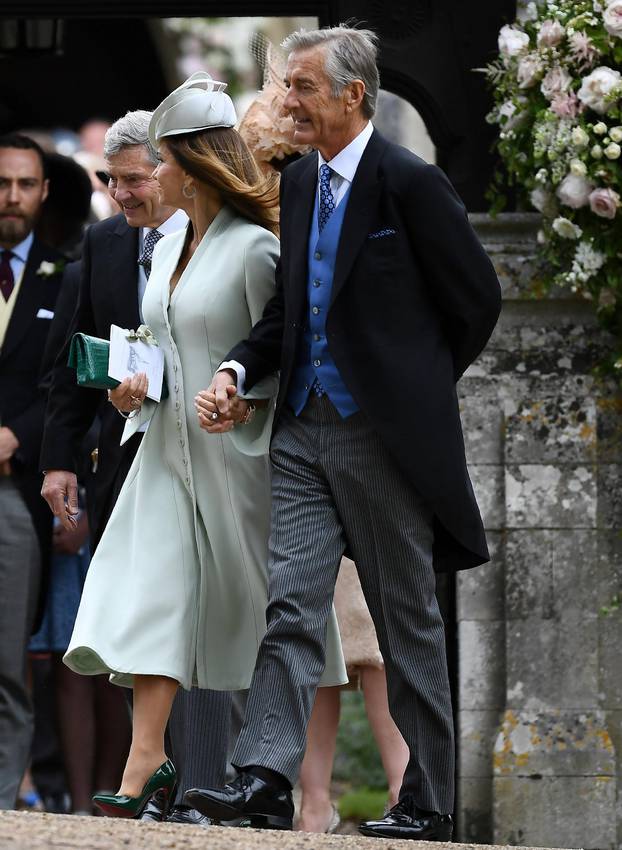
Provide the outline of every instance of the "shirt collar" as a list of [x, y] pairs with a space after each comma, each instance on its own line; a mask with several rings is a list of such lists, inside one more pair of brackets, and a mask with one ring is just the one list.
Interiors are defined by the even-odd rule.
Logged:
[[163, 236], [182, 230], [187, 224], [188, 218], [185, 212], [179, 209], [174, 212], [171, 216], [155, 228], [149, 228], [145, 227], [141, 228], [141, 236], [143, 241], [147, 233], [156, 228]]
[[374, 129], [371, 121], [369, 121], [363, 130], [344, 148], [330, 160], [326, 161], [318, 150], [318, 172], [321, 165], [327, 163], [334, 172], [347, 181], [352, 182], [361, 158]]
[[11, 249], [10, 250], [14, 256], [23, 263], [26, 264], [34, 239], [34, 233], [31, 231], [23, 241]]

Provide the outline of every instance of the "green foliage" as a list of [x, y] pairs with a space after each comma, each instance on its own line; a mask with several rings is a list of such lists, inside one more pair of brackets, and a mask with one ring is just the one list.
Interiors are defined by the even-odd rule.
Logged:
[[341, 696], [341, 717], [337, 741], [337, 748], [333, 773], [334, 779], [355, 788], [368, 788], [382, 791], [386, 801], [386, 780], [374, 738], [371, 732], [365, 711], [362, 692], [357, 691], [344, 691]]
[[359, 820], [376, 819], [383, 815], [387, 799], [387, 795], [386, 790], [382, 791], [376, 789], [364, 788], [360, 788], [346, 793], [339, 798], [338, 807], [339, 813], [342, 819], [347, 820]]
[[613, 22], [605, 4], [587, 0], [548, 0], [528, 4], [520, 22], [502, 28], [499, 36], [500, 58], [484, 69], [494, 96], [494, 107], [486, 119], [500, 128], [496, 147], [505, 168], [495, 173], [488, 195], [493, 216], [505, 207], [507, 189], [512, 187], [522, 208], [535, 208], [542, 213], [542, 228], [538, 236], [540, 263], [539, 291], [561, 286], [593, 302], [601, 325], [615, 337], [615, 351], [597, 369], [603, 374], [614, 373], [622, 379], [622, 89], [622, 32]]
[[613, 596], [609, 604], [601, 607], [600, 612], [602, 616], [608, 616], [618, 611], [622, 605], [622, 593], [618, 593]]

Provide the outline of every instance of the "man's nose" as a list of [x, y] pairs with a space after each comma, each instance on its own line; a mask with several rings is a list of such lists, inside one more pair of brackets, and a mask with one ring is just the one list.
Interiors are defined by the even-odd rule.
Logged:
[[110, 193], [114, 200], [120, 203], [127, 201], [131, 197], [131, 193], [125, 187], [117, 185]]
[[8, 201], [10, 203], [15, 204], [19, 203], [20, 199], [20, 195], [19, 188], [17, 182], [11, 182], [9, 186]]
[[293, 93], [291, 88], [289, 88], [282, 103], [281, 111], [283, 115], [287, 115], [290, 111], [297, 103], [297, 99]]

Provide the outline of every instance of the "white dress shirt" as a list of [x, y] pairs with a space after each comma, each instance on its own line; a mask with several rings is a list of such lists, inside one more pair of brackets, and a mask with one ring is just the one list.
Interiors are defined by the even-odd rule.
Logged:
[[[319, 169], [324, 164], [328, 164], [332, 171], [330, 182], [331, 190], [336, 208], [343, 199], [353, 180], [360, 161], [374, 129], [370, 120], [361, 132], [344, 148], [329, 161], [325, 160], [318, 150], [318, 184], [317, 191], [319, 196]], [[230, 369], [236, 373], [238, 394], [243, 395], [245, 388], [245, 380], [246, 374], [244, 366], [236, 361], [226, 361], [221, 364], [219, 370]]]
[[[143, 227], [139, 229], [138, 252], [137, 261], [142, 254], [145, 236], [152, 230], [157, 229], [164, 236], [178, 231], [187, 226], [188, 221], [188, 217], [183, 210], [178, 210], [156, 228], [151, 228]], [[142, 302], [147, 283], [147, 277], [144, 269], [142, 265], [138, 265], [138, 302], [141, 321], [143, 320], [142, 313]]]

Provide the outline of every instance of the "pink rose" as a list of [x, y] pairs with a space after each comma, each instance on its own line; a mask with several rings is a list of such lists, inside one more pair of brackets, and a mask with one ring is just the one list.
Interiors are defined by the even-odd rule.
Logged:
[[541, 84], [541, 90], [544, 96], [551, 102], [554, 98], [568, 91], [573, 80], [572, 76], [563, 68], [559, 66], [555, 66], [547, 72]]
[[609, 188], [600, 188], [594, 190], [589, 196], [589, 200], [591, 211], [597, 215], [604, 218], [611, 219], [615, 218], [620, 202], [620, 194]]
[[542, 24], [537, 39], [538, 46], [553, 47], [560, 43], [564, 37], [565, 33], [564, 27], [557, 21], [549, 20], [542, 21]]
[[569, 92], [567, 93], [561, 93], [553, 97], [550, 108], [559, 118], [574, 118], [583, 111], [585, 107], [579, 100], [575, 92]]

